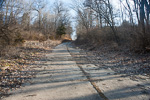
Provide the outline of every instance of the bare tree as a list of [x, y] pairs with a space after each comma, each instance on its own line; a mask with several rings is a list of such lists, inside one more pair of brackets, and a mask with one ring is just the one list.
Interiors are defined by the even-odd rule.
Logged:
[[[126, 4], [126, 6], [123, 2], [123, 0], [120, 0], [120, 2], [128, 13], [129, 15], [130, 24], [133, 26], [134, 25], [133, 18], [133, 9], [131, 8], [133, 8], [131, 4], [130, 5], [131, 1], [127, 0], [125, 0]], [[122, 15], [123, 17], [123, 13], [122, 11]]]
[[80, 2], [82, 1], [76, 1], [78, 0], [72, 2], [74, 2], [74, 3], [72, 7], [73, 10], [77, 12], [77, 20], [78, 20], [80, 24], [82, 24], [83, 27], [85, 27], [87, 33], [89, 30], [89, 29], [93, 27], [93, 23], [95, 19], [93, 11], [91, 8], [87, 7], [87, 3], [86, 2], [82, 3]]
[[117, 35], [117, 33], [115, 27], [114, 17], [115, 17], [113, 12], [113, 8], [110, 2], [110, 0], [93, 0], [89, 7], [95, 11], [98, 15], [99, 16], [100, 24], [102, 24], [102, 19], [104, 19], [110, 27], [112, 29], [114, 36], [115, 39], [118, 44], [119, 44], [119, 39]]
[[[150, 9], [150, 1], [148, 0], [133, 0], [135, 9], [134, 12], [135, 10], [138, 22], [138, 25], [141, 30], [140, 35], [143, 41], [143, 46], [142, 44], [143, 47], [142, 48], [144, 49], [150, 44], [149, 39], [149, 27], [150, 19], [149, 21]], [[146, 21], [146, 25], [145, 23]]]
[[60, 1], [56, 1], [55, 3], [54, 1], [54, 8], [53, 9], [55, 17], [55, 27], [54, 31], [56, 32], [57, 27], [61, 24], [60, 22], [62, 21], [59, 21], [63, 19], [62, 18], [63, 14], [66, 10], [63, 4], [64, 3]]
[[0, 9], [1, 9], [3, 4], [5, 0], [1, 0], [0, 3]]
[[42, 12], [46, 6], [46, 4], [47, 4], [45, 0], [44, 1], [42, 0], [35, 0], [33, 5], [32, 8], [33, 10], [37, 11], [38, 15], [38, 19], [39, 17], [38, 22], [39, 26], [39, 30], [41, 30], [41, 24], [42, 16]]
[[21, 23], [22, 27], [24, 30], [28, 30], [29, 32], [30, 22], [30, 13], [25, 12], [22, 17]]
[[59, 1], [55, 1], [57, 2], [54, 2], [53, 13], [54, 11], [54, 17], [55, 15], [54, 20], [54, 32], [56, 32], [57, 31], [58, 33], [58, 28], [63, 27], [64, 27], [64, 29], [68, 28], [66, 27], [71, 28], [70, 19], [71, 18], [69, 12], [69, 10], [64, 6], [63, 2]]

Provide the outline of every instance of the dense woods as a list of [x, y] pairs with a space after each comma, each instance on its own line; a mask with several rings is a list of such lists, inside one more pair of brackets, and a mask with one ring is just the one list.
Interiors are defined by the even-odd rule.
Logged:
[[[68, 34], [69, 36], [72, 32], [72, 30], [70, 18], [71, 17], [68, 12], [69, 12], [68, 8], [65, 7], [63, 3], [64, 2], [56, 1], [55, 1], [53, 5], [48, 2], [45, 0], [1, 0], [0, 5], [0, 46], [1, 50], [5, 48], [8, 45], [16, 45], [21, 44], [26, 40], [36, 40], [43, 41], [49, 39], [60, 39], [63, 34]], [[63, 26], [65, 28], [61, 29], [63, 28], [59, 28]]]
[[99, 44], [97, 45], [109, 43], [110, 45], [116, 43], [116, 45], [121, 46], [123, 46], [135, 51], [141, 52], [142, 51], [149, 51], [150, 43], [150, 36], [149, 32], [150, 24], [149, 26], [150, 20], [149, 21], [150, 9], [150, 4], [149, 0], [119, 0], [115, 2], [116, 1], [106, 0], [76, 0], [75, 2], [74, 0], [74, 5], [73, 9], [77, 12], [78, 15], [77, 20], [78, 21], [77, 28], [77, 35], [78, 39], [77, 39], [81, 44], [81, 41], [85, 43], [85, 42], [90, 41], [87, 43], [95, 44]]

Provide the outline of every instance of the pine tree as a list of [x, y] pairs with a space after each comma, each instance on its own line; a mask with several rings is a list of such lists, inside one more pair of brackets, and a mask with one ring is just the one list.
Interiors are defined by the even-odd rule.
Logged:
[[57, 29], [57, 33], [56, 31], [57, 35], [62, 36], [60, 35], [66, 34], [65, 30], [66, 31], [65, 25], [61, 24]]

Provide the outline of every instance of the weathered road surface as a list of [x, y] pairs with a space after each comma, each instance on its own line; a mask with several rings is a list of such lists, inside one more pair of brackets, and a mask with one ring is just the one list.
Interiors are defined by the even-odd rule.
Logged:
[[86, 77], [80, 69], [76, 64], [76, 63], [73, 59], [68, 51], [66, 46], [65, 44], [61, 44], [54, 49], [52, 53], [47, 55], [47, 63], [44, 64], [41, 68], [37, 69], [39, 72], [36, 77], [35, 79], [34, 79], [30, 82], [31, 84], [21, 88], [13, 92], [10, 93], [13, 94], [8, 97], [3, 99], [4, 100], [102, 100], [97, 92], [93, 87]]
[[[79, 55], [79, 51], [69, 46], [67, 46], [67, 42], [56, 47], [51, 54], [47, 54], [46, 57], [47, 63], [45, 63], [40, 66], [43, 66], [35, 69], [39, 71], [35, 78], [31, 80], [30, 84], [26, 84], [22, 87], [21, 88], [14, 91], [10, 92], [12, 94], [8, 97], [2, 99], [5, 100], [110, 100], [149, 100], [150, 98], [148, 89], [150, 89], [150, 83], [149, 79], [148, 79], [141, 81], [133, 81], [128, 78], [117, 75], [110, 69], [100, 69], [96, 66], [92, 64], [80, 63], [76, 64], [77, 60], [82, 61], [83, 59], [78, 58], [74, 59], [70, 54]], [[148, 90], [143, 91], [143, 88]]]

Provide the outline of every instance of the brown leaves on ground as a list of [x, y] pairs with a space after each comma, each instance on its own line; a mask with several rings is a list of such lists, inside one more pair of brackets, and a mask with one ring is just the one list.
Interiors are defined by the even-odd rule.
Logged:
[[90, 62], [91, 63], [95, 64], [101, 68], [106, 68], [104, 69], [110, 68], [116, 72], [116, 74], [126, 74], [131, 76], [134, 75], [139, 75], [150, 76], [150, 54], [138, 54], [134, 53], [129, 50], [123, 49], [126, 47], [122, 48], [118, 48], [120, 47], [115, 48], [109, 45], [105, 45], [97, 46], [92, 45], [90, 46], [86, 44], [81, 44], [83, 45], [77, 45], [85, 51], [82, 52], [86, 51], [86, 57]]
[[23, 46], [21, 46], [15, 47], [15, 49], [19, 55], [19, 57], [18, 58], [10, 56], [0, 57], [0, 98], [1, 98], [8, 95], [7, 92], [20, 87], [21, 85], [22, 84], [28, 81], [32, 78], [35, 77], [36, 72], [33, 68], [37, 66], [37, 63], [41, 63], [41, 61], [44, 61], [45, 57], [45, 53], [50, 53], [52, 48], [57, 45], [61, 43], [60, 41], [54, 41], [48, 40], [43, 42], [35, 41], [26, 41]]

